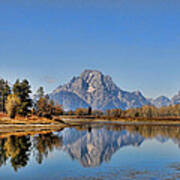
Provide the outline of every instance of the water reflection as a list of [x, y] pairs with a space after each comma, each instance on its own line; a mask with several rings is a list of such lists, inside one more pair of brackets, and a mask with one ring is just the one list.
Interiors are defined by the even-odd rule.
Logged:
[[63, 149], [65, 151], [69, 154], [72, 159], [76, 159], [80, 162], [83, 167], [95, 167], [100, 166], [102, 162], [106, 162], [110, 161], [112, 156], [116, 151], [124, 146], [132, 145], [135, 146], [139, 146], [143, 142], [144, 138], [138, 134], [132, 134], [127, 131], [123, 130], [119, 131], [108, 130], [104, 128], [100, 129], [92, 129], [91, 132], [85, 130], [83, 131], [78, 131], [74, 129], [69, 129], [64, 132], [63, 135], [64, 144]]
[[131, 146], [140, 147], [145, 140], [150, 139], [156, 139], [158, 142], [163, 143], [167, 142], [170, 139], [176, 144], [180, 145], [180, 127], [170, 126], [148, 126], [144, 125], [138, 126], [99, 125], [98, 125], [90, 125], [73, 128], [67, 128], [57, 133], [53, 133], [41, 134], [33, 136], [33, 137], [29, 135], [20, 137], [16, 136], [11, 136], [6, 138], [0, 139], [0, 167], [5, 166], [8, 162], [15, 171], [28, 165], [28, 163], [33, 156], [38, 164], [40, 164], [47, 158], [48, 158], [49, 154], [55, 150], [62, 151], [66, 152], [73, 160], [77, 160], [84, 167], [96, 167], [100, 166], [103, 162], [107, 162], [111, 161], [112, 156], [120, 149], [127, 146]]
[[26, 166], [29, 160], [30, 150], [31, 145], [30, 138], [29, 136], [19, 137], [12, 136], [10, 137], [5, 139], [1, 139], [0, 142], [0, 165], [6, 165], [7, 160], [10, 159], [11, 166], [13, 167], [16, 172], [19, 168], [24, 167]]
[[63, 144], [63, 140], [62, 136], [59, 136], [52, 133], [48, 133], [50, 134], [40, 135], [39, 135], [33, 138], [34, 147], [36, 154], [35, 152], [36, 160], [40, 165], [43, 161], [43, 159], [48, 157], [49, 152], [53, 152], [56, 149], [61, 149], [61, 148]]
[[53, 150], [62, 146], [62, 137], [57, 136], [52, 133], [47, 133], [49, 134], [34, 136], [36, 137], [30, 137], [29, 135], [25, 136], [17, 137], [19, 136], [11, 136], [7, 138], [1, 139], [0, 140], [0, 166], [5, 165], [7, 165], [6, 164], [8, 160], [15, 171], [18, 171], [19, 168], [25, 167], [28, 163], [29, 162], [31, 153], [36, 157], [37, 163], [41, 164], [43, 160], [43, 158], [48, 156], [48, 153], [53, 151]]

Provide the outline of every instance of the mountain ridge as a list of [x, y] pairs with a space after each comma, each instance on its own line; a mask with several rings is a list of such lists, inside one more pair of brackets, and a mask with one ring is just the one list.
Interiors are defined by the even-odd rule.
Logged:
[[145, 105], [153, 105], [157, 107], [168, 106], [168, 105], [180, 103], [180, 92], [170, 100], [170, 99], [164, 96], [161, 96], [155, 99], [149, 99], [144, 96], [140, 91], [131, 92], [123, 90], [114, 83], [112, 79], [109, 75], [105, 75], [101, 72], [97, 70], [92, 70], [86, 69], [78, 76], [74, 76], [68, 83], [59, 86], [50, 94], [50, 98], [59, 103], [62, 104], [65, 110], [74, 110], [77, 108], [83, 108], [92, 107], [93, 109], [102, 110], [104, 111], [108, 109], [119, 108], [124, 110], [132, 108], [137, 108], [141, 107]]

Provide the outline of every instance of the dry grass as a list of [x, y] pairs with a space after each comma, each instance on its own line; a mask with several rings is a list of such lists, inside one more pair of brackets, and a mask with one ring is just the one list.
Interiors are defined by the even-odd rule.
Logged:
[[6, 114], [0, 113], [0, 138], [2, 138], [14, 135], [18, 136], [27, 135], [31, 135], [50, 132], [57, 131], [65, 127], [66, 125], [57, 121], [48, 119], [46, 118], [40, 118], [36, 116], [24, 117], [18, 116], [14, 119], [10, 119]]
[[41, 117], [33, 116], [26, 117], [18, 116], [14, 119], [11, 119], [5, 114], [0, 113], [0, 124], [58, 124], [58, 122], [56, 121]]

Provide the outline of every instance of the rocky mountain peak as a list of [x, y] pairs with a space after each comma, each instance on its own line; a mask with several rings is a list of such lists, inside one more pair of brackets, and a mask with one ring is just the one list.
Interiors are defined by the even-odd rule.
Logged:
[[93, 78], [91, 77], [99, 78], [104, 75], [99, 71], [97, 70], [87, 70], [89, 69], [85, 70], [81, 73], [80, 77], [84, 79], [84, 80], [88, 80], [88, 78]]
[[[69, 102], [71, 98], [72, 97], [65, 97], [65, 95], [75, 94], [72, 96], [77, 99], [79, 98], [83, 101], [81, 101], [81, 105], [85, 103], [87, 108], [88, 104], [90, 106], [94, 109], [106, 110], [107, 109], [118, 108], [125, 109], [133, 107], [140, 107], [149, 103], [143, 95], [139, 91], [131, 93], [126, 91], [121, 90], [113, 81], [111, 77], [107, 75], [105, 75], [99, 71], [97, 70], [85, 70], [77, 77], [73, 77], [71, 81], [63, 86], [59, 86], [54, 92], [51, 97], [57, 102], [57, 100], [60, 104], [64, 104], [64, 102], [67, 98], [69, 103], [69, 107], [73, 108], [73, 101]], [[59, 94], [63, 94], [63, 99], [65, 100], [62, 100], [61, 96], [56, 95]], [[77, 101], [76, 103], [76, 109], [77, 107]], [[68, 106], [66, 102], [66, 107]], [[64, 93], [67, 92], [69, 93]], [[58, 97], [59, 99], [56, 98]]]
[[88, 85], [88, 86], [90, 89], [90, 91], [87, 92], [91, 92], [91, 88], [92, 89], [98, 89], [103, 87], [109, 89], [111, 88], [109, 87], [113, 87], [116, 85], [113, 82], [111, 77], [110, 76], [106, 76], [101, 73], [100, 71], [94, 70], [85, 70], [82, 74], [81, 72], [80, 78], [84, 80]]
[[138, 90], [136, 91], [133, 92], [133, 93], [138, 96], [143, 96], [141, 92]]

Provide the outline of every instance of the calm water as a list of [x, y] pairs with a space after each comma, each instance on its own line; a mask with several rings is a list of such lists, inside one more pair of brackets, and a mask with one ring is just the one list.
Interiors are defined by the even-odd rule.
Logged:
[[101, 180], [111, 180], [119, 179], [126, 180], [133, 179], [144, 180], [148, 179], [153, 180], [158, 179], [171, 180], [180, 179], [180, 127], [152, 126], [124, 126], [112, 125], [107, 127], [107, 125], [97, 125], [93, 124], [85, 127], [67, 128], [61, 131], [44, 135], [26, 136], [20, 137], [12, 136], [4, 139], [0, 139], [0, 180], [21, 180], [38, 179], [45, 180]]

